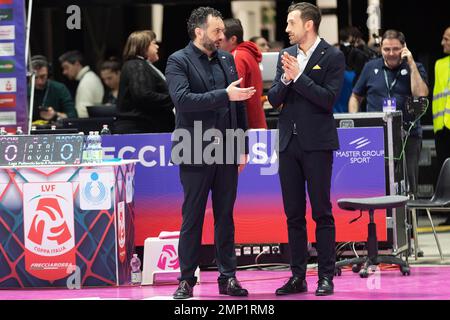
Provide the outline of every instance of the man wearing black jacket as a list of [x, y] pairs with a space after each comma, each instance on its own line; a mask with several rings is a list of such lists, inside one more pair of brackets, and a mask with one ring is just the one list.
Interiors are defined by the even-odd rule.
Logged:
[[[235, 64], [231, 54], [218, 49], [224, 37], [224, 25], [220, 11], [207, 7], [200, 7], [192, 12], [188, 22], [188, 32], [192, 41], [183, 49], [176, 52], [169, 57], [166, 69], [166, 77], [170, 93], [176, 109], [176, 128], [173, 139], [177, 132], [190, 132], [189, 142], [184, 139], [175, 145], [172, 151], [172, 162], [174, 158], [174, 150], [181, 145], [184, 152], [189, 152], [198, 142], [204, 146], [198, 150], [194, 149], [193, 157], [186, 159], [186, 153], [180, 163], [180, 177], [184, 193], [184, 200], [182, 210], [182, 224], [180, 234], [178, 251], [181, 273], [179, 286], [174, 295], [174, 299], [185, 299], [193, 296], [193, 288], [197, 280], [194, 273], [199, 264], [203, 222], [209, 192], [211, 189], [214, 218], [216, 259], [220, 275], [218, 279], [219, 293], [234, 296], [245, 296], [249, 294], [239, 283], [236, 278], [236, 260], [234, 242], [233, 208], [236, 196], [238, 173], [245, 163], [247, 149], [233, 157], [233, 161], [219, 161], [211, 164], [203, 158], [204, 151], [211, 145], [228, 150], [229, 131], [238, 129], [247, 130], [246, 111], [242, 101], [251, 97], [255, 92], [254, 88], [240, 88]], [[203, 139], [194, 135], [199, 127], [203, 137], [207, 131], [216, 133], [206, 145]]]
[[312, 216], [316, 224], [316, 247], [318, 254], [318, 266], [319, 280], [316, 295], [329, 295], [333, 293], [334, 287], [333, 282], [335, 259], [335, 228], [330, 199], [333, 151], [339, 148], [338, 138], [332, 111], [333, 106], [341, 89], [345, 67], [345, 58], [341, 51], [319, 38], [318, 33], [321, 17], [319, 9], [311, 4], [303, 2], [289, 6], [286, 31], [293, 46], [280, 51], [276, 77], [268, 94], [268, 98], [273, 107], [281, 110], [279, 118], [279, 171], [284, 207], [287, 218], [289, 244], [291, 252], [291, 264], [292, 276], [286, 284], [275, 291], [277, 295], [307, 292], [306, 271], [308, 254], [306, 224], [306, 183], [312, 209]]

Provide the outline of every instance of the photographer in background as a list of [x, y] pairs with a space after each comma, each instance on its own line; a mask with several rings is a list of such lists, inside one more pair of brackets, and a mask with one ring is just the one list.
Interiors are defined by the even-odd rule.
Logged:
[[[377, 53], [368, 47], [362, 37], [362, 33], [355, 27], [350, 26], [342, 29], [339, 32], [339, 38], [340, 40], [338, 46], [340, 50], [344, 53], [346, 64], [346, 68], [344, 72], [344, 82], [340, 93], [336, 102], [333, 107], [333, 113], [344, 113], [348, 112], [348, 103], [354, 86], [357, 81], [358, 80], [364, 66], [368, 61], [377, 57]], [[360, 106], [362, 110], [366, 109], [365, 99]]]
[[347, 70], [354, 71], [355, 73], [355, 77], [353, 81], [353, 85], [357, 82], [364, 66], [368, 61], [379, 57], [378, 53], [372, 49], [368, 47], [363, 39], [362, 33], [356, 27], [350, 26], [339, 31], [339, 40], [340, 38], [339, 47], [344, 54], [346, 61]]
[[[62, 83], [49, 79], [49, 74], [50, 66], [45, 56], [39, 55], [31, 57], [31, 64], [33, 71], [35, 74], [35, 85], [33, 109], [33, 114], [32, 118], [33, 124], [42, 125], [48, 124], [64, 118], [76, 118], [77, 114], [73, 100], [67, 87]], [[29, 85], [28, 95], [30, 99], [31, 88]]]

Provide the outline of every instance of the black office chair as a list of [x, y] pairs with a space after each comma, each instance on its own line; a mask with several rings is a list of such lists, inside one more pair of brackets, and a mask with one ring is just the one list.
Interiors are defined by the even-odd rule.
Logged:
[[390, 209], [404, 206], [408, 202], [408, 197], [399, 195], [392, 195], [388, 196], [365, 198], [358, 198], [338, 199], [338, 205], [341, 209], [353, 211], [358, 210], [362, 211], [367, 210], [369, 214], [370, 221], [368, 225], [367, 253], [367, 257], [360, 257], [338, 261], [335, 266], [335, 274], [339, 276], [341, 273], [341, 268], [348, 265], [358, 266], [352, 270], [357, 273], [360, 266], [361, 267], [359, 274], [361, 278], [367, 278], [369, 275], [369, 267], [382, 263], [398, 265], [402, 274], [405, 275], [410, 275], [410, 270], [408, 262], [394, 256], [378, 256], [378, 245], [376, 233], [376, 225], [374, 219], [374, 211], [378, 209]]
[[[440, 244], [437, 235], [433, 221], [431, 217], [431, 211], [440, 212], [450, 212], [450, 158], [447, 158], [442, 166], [439, 174], [435, 192], [431, 199], [427, 199], [409, 200], [407, 203], [407, 208], [411, 210], [413, 223], [416, 219], [416, 209], [422, 209], [426, 210], [432, 229], [440, 256], [442, 262], [443, 256]], [[417, 228], [416, 224], [413, 224], [414, 242], [414, 247], [418, 249], [418, 243]]]

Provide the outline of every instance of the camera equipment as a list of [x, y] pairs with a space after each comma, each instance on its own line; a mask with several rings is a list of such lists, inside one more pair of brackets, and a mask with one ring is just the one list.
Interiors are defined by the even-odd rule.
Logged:
[[417, 117], [421, 115], [427, 109], [429, 102], [428, 98], [426, 97], [408, 97], [405, 103], [405, 107], [408, 114], [412, 116]]

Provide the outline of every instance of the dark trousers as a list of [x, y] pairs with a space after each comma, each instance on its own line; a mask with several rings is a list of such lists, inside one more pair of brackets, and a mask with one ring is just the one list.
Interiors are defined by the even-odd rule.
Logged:
[[182, 223], [178, 249], [181, 273], [179, 280], [186, 280], [193, 286], [197, 280], [194, 273], [199, 264], [204, 216], [209, 193], [211, 191], [214, 218], [215, 256], [220, 275], [220, 280], [235, 276], [236, 270], [236, 262], [234, 234], [233, 208], [236, 197], [238, 174], [237, 165], [215, 165], [193, 166], [180, 165], [180, 177], [184, 193], [184, 200], [182, 208]]
[[308, 258], [306, 221], [305, 215], [306, 211], [306, 183], [312, 211], [312, 217], [316, 224], [316, 247], [318, 254], [318, 267], [319, 277], [328, 277], [333, 278], [335, 266], [335, 226], [330, 199], [330, 195], [333, 155], [333, 151], [302, 151], [296, 136], [293, 136], [286, 149], [280, 153], [279, 166], [279, 172], [285, 213], [287, 217], [288, 235], [291, 257], [291, 269], [294, 276], [305, 278]]
[[[439, 170], [440, 170], [445, 160], [446, 159], [450, 157], [450, 130], [445, 127], [443, 129], [436, 132], [435, 135], [435, 142], [437, 155], [438, 165]], [[436, 185], [437, 181], [435, 181]]]
[[409, 192], [417, 197], [417, 193], [419, 173], [419, 163], [420, 155], [422, 147], [422, 138], [414, 136], [410, 136], [407, 141], [405, 149], [405, 154], [407, 177], [408, 182], [409, 186]]

